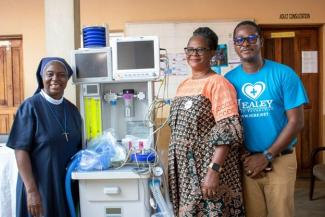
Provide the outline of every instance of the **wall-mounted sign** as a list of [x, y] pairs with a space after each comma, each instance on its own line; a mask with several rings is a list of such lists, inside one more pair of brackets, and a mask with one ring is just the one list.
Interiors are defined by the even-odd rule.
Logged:
[[271, 34], [271, 38], [291, 38], [295, 37], [295, 32], [272, 32]]
[[316, 51], [302, 51], [302, 73], [318, 73], [318, 52]]
[[280, 14], [279, 19], [310, 19], [311, 16], [310, 13], [283, 13], [285, 14]]

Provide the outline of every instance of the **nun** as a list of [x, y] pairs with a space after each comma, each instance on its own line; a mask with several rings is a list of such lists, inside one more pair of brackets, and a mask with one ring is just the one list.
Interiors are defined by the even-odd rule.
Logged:
[[38, 217], [42, 216], [49, 217], [66, 217], [70, 216], [67, 202], [65, 195], [64, 181], [67, 165], [71, 159], [81, 148], [82, 139], [81, 134], [81, 130], [82, 122], [80, 114], [76, 106], [63, 97], [64, 92], [68, 81], [72, 74], [72, 69], [64, 59], [56, 57], [48, 57], [42, 59], [38, 67], [37, 74], [38, 88], [34, 95], [23, 102], [20, 106], [16, 114], [14, 122], [12, 126], [8, 141], [7, 146], [15, 150], [15, 155], [19, 173], [17, 182], [16, 197], [16, 217]]

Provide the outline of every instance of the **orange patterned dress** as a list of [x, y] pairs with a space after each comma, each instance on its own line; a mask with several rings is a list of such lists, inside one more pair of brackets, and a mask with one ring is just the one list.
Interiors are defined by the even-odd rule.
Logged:
[[[179, 86], [171, 107], [169, 122], [172, 131], [168, 157], [169, 157], [168, 170], [169, 179], [170, 198], [173, 205], [175, 215], [180, 217], [221, 216], [244, 216], [244, 211], [242, 193], [240, 155], [240, 150], [242, 143], [242, 130], [238, 113], [236, 94], [235, 89], [226, 79], [219, 75], [213, 74], [206, 78], [194, 80], [190, 78], [182, 82]], [[220, 175], [220, 182], [217, 195], [214, 199], [203, 199], [201, 189], [201, 185], [207, 172], [207, 169], [217, 145], [228, 145], [230, 149], [223, 166], [223, 170]]]

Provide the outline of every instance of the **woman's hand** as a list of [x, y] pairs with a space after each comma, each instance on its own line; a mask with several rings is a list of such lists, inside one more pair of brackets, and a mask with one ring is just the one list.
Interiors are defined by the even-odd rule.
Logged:
[[33, 174], [32, 166], [29, 154], [27, 151], [23, 150], [16, 149], [15, 152], [16, 159], [19, 172], [20, 175], [22, 179], [26, 190], [27, 198], [27, 208], [29, 213], [34, 217], [39, 217], [43, 215], [43, 212], [41, 203], [41, 199]]
[[210, 199], [215, 197], [216, 196], [219, 185], [219, 173], [215, 171], [210, 168], [208, 168], [208, 171], [201, 186], [201, 188], [204, 200], [205, 199]]
[[39, 217], [43, 216], [43, 211], [41, 202], [41, 198], [39, 193], [38, 190], [35, 190], [27, 192], [27, 204], [28, 212], [34, 217]]

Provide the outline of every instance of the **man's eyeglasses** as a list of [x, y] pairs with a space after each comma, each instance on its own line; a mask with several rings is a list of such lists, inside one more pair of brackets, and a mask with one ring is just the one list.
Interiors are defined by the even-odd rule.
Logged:
[[257, 38], [258, 40], [259, 36], [254, 34], [252, 34], [246, 37], [242, 37], [240, 36], [238, 37], [234, 37], [234, 44], [238, 46], [239, 46], [243, 45], [246, 40], [249, 44], [256, 44], [257, 42]]
[[200, 48], [202, 47], [197, 48], [189, 47], [185, 47], [184, 50], [187, 56], [188, 55], [192, 55], [196, 53], [199, 55], [203, 55], [205, 52], [211, 50], [208, 48]]

